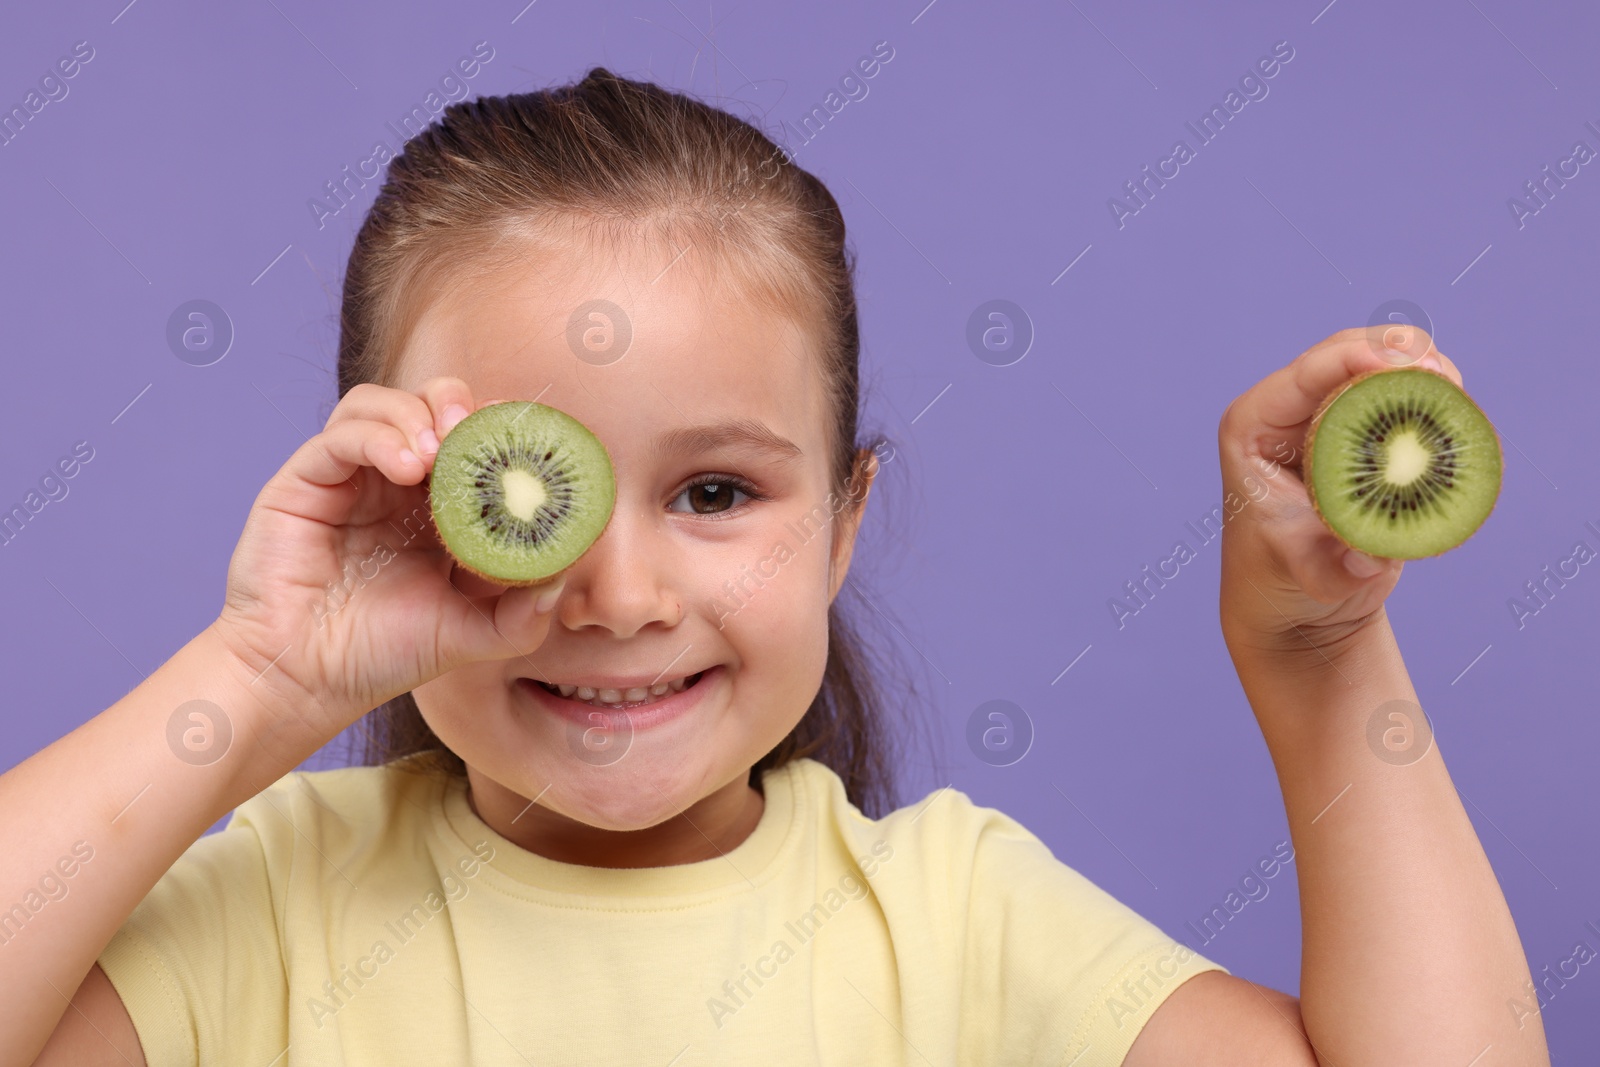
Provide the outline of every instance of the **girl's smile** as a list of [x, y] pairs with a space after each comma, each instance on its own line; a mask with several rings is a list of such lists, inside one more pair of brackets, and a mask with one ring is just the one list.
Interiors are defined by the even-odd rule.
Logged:
[[624, 688], [621, 683], [605, 688], [561, 684], [555, 692], [544, 682], [524, 677], [517, 684], [529, 695], [535, 706], [583, 726], [608, 732], [621, 731], [628, 735], [679, 719], [690, 713], [719, 686], [725, 672], [719, 665], [687, 676], [680, 676], [666, 682]]

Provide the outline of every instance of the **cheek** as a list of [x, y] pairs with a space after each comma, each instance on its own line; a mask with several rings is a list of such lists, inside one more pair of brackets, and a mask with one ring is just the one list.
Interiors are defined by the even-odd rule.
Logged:
[[[720, 622], [722, 635], [739, 660], [746, 678], [791, 686], [821, 675], [827, 650], [827, 531], [822, 531], [803, 541], [791, 528], [769, 541], [767, 549], [736, 565], [731, 575], [717, 571], [714, 583], [718, 604], [711, 621]], [[732, 591], [725, 582], [731, 577]]]
[[[820, 640], [825, 642], [827, 630], [826, 601], [818, 581], [802, 586], [797, 580], [781, 591], [772, 582], [747, 600], [737, 615], [726, 619], [723, 633], [746, 669], [760, 669], [767, 663], [784, 663], [806, 658], [809, 649]], [[799, 575], [780, 575], [780, 579], [785, 576], [798, 579]]]
[[511, 695], [506, 690], [503, 663], [491, 661], [461, 667], [437, 677], [411, 690], [424, 722], [446, 746], [469, 763], [474, 761], [474, 748], [498, 744], [493, 738], [485, 738], [485, 723], [497, 720], [499, 715], [485, 715], [484, 702], [510, 701]]
[[734, 716], [744, 734], [745, 756], [753, 762], [784, 738], [804, 717], [822, 683], [826, 666], [828, 639], [825, 599], [817, 595], [816, 604], [803, 606], [793, 599], [781, 606], [773, 596], [765, 605], [753, 604], [727, 625], [723, 639], [739, 664], [731, 696]]

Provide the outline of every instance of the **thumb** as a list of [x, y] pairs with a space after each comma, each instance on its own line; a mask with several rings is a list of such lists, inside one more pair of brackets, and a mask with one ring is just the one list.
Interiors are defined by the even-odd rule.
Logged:
[[547, 637], [555, 603], [566, 579], [562, 578], [530, 587], [494, 588], [491, 583], [473, 580], [475, 590], [490, 585], [487, 595], [470, 596], [457, 587], [447, 599], [439, 634], [441, 657], [439, 668], [443, 672], [468, 663], [530, 655]]
[[1345, 568], [1358, 579], [1365, 579], [1381, 573], [1389, 568], [1389, 561], [1350, 548], [1344, 554], [1343, 560]]
[[547, 637], [554, 614], [554, 608], [565, 585], [566, 578], [563, 574], [553, 582], [509, 589], [498, 597], [493, 613], [494, 626], [501, 636], [513, 646], [518, 654], [527, 655], [539, 647]]

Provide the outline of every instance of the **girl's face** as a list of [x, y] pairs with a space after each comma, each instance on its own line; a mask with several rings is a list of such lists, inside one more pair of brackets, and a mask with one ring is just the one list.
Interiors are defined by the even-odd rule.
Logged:
[[[824, 394], [821, 357], [803, 327], [744, 298], [692, 251], [679, 257], [640, 245], [618, 260], [607, 253], [530, 254], [527, 267], [505, 271], [425, 310], [405, 345], [396, 386], [413, 392], [434, 376], [464, 379], [477, 402], [533, 398], [566, 411], [589, 427], [609, 450], [617, 475], [616, 507], [604, 533], [568, 573], [546, 642], [531, 654], [459, 667], [413, 691], [422, 716], [440, 739], [467, 764], [474, 805], [492, 828], [534, 852], [575, 856], [592, 865], [631, 865], [614, 832], [658, 827], [657, 838], [680, 842], [687, 858], [702, 858], [719, 828], [736, 844], [760, 812], [761, 798], [745, 784], [750, 767], [794, 728], [820, 686], [827, 652], [827, 609], [845, 576], [860, 511], [829, 491], [830, 410]], [[626, 723], [542, 690], [536, 682], [603, 688], [623, 680], [669, 682], [701, 672], [687, 711], [654, 723], [644, 707]], [[627, 321], [599, 319], [574, 314], [594, 300], [610, 301]], [[474, 596], [497, 589], [458, 570], [454, 583]], [[672, 847], [656, 847], [654, 865], [671, 861]], [[858, 506], [867, 487], [852, 486]]]

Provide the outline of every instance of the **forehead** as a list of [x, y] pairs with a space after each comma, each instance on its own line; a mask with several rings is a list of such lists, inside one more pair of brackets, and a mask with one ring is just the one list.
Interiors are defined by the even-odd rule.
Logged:
[[751, 297], [739, 282], [735, 266], [709, 257], [703, 249], [643, 240], [614, 247], [577, 241], [560, 247], [527, 246], [526, 255], [449, 287], [423, 310], [406, 341], [394, 384], [414, 391], [431, 377], [446, 375], [465, 379], [477, 400], [537, 398], [572, 414], [614, 447], [645, 441], [672, 427], [745, 418], [759, 420], [818, 460], [826, 455], [828, 422], [816, 328]]

